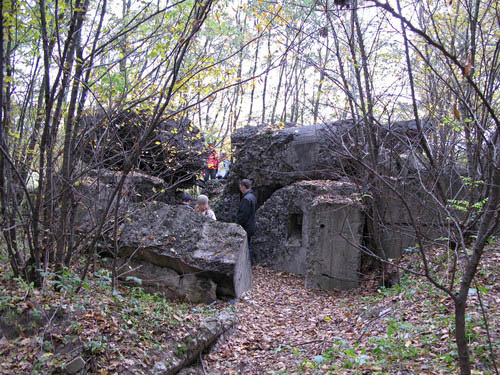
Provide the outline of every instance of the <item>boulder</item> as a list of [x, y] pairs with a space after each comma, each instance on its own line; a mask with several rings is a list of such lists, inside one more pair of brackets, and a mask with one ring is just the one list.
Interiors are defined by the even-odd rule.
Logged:
[[[188, 280], [196, 289], [192, 294], [200, 293], [204, 290], [210, 295], [205, 298], [212, 299], [210, 281], [216, 285], [216, 294], [220, 297], [238, 297], [252, 287], [252, 276], [245, 231], [238, 225], [211, 220], [182, 205], [168, 205], [161, 202], [129, 203], [128, 213], [119, 226], [117, 240], [110, 233], [105, 241], [111, 249], [116, 240], [120, 256], [143, 262], [147, 262], [156, 266], [175, 271], [178, 276], [177, 287], [173, 292], [180, 292], [182, 282], [187, 281], [183, 284], [184, 288]], [[151, 271], [156, 275], [162, 272], [156, 268]], [[165, 293], [171, 293], [172, 286]], [[189, 292], [185, 298], [190, 298]], [[157, 290], [162, 288], [158, 285]]]
[[195, 184], [197, 175], [205, 166], [206, 158], [208, 154], [201, 132], [191, 121], [181, 115], [165, 114], [158, 119], [154, 119], [150, 112], [129, 110], [116, 113], [97, 112], [83, 118], [80, 127], [85, 130], [85, 135], [82, 150], [84, 160], [91, 165], [96, 164], [115, 170], [121, 170], [128, 155], [141, 137], [152, 121], [157, 121], [157, 125], [154, 131], [148, 135], [147, 142], [140, 155], [133, 163], [133, 168], [138, 171], [161, 178], [170, 186], [189, 187]]
[[306, 279], [306, 286], [315, 288], [334, 289], [346, 289], [358, 286], [358, 274], [360, 262], [360, 249], [364, 217], [357, 193], [359, 187], [347, 181], [336, 181], [318, 180], [316, 181], [301, 181], [276, 191], [257, 211], [256, 234], [252, 237], [253, 251], [257, 262], [265, 264], [275, 269], [303, 275]]

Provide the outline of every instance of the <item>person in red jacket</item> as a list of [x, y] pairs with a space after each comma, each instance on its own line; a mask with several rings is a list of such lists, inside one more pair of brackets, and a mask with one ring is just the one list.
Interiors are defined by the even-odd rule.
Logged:
[[214, 144], [209, 142], [208, 146], [210, 150], [210, 153], [207, 162], [207, 167], [205, 170], [204, 176], [204, 180], [207, 181], [210, 179], [216, 179], [216, 176], [220, 161], [219, 156], [217, 152], [214, 148]]

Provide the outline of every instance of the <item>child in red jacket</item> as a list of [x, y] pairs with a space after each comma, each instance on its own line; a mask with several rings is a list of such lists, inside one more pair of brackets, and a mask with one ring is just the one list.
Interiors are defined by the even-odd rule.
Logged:
[[217, 152], [214, 148], [214, 144], [209, 142], [208, 146], [210, 150], [210, 153], [207, 162], [207, 169], [205, 169], [204, 178], [205, 181], [208, 181], [210, 179], [215, 179], [219, 165], [220, 160]]

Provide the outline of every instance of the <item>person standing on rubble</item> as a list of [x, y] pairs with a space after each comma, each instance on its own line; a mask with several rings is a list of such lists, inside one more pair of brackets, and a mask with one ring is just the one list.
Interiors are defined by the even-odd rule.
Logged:
[[205, 170], [204, 181], [206, 182], [210, 179], [216, 179], [216, 175], [218, 170], [219, 164], [219, 156], [217, 152], [214, 147], [214, 143], [210, 143], [208, 144], [209, 150], [209, 156], [207, 162], [207, 167]]

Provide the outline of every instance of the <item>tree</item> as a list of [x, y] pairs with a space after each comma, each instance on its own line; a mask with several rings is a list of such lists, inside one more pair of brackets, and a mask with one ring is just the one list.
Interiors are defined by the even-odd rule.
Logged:
[[[499, 190], [498, 137], [499, 132], [498, 97], [492, 90], [500, 82], [497, 70], [500, 46], [498, 42], [498, 14], [486, 4], [474, 1], [432, 6], [426, 2], [420, 2], [413, 7], [409, 2], [397, 1], [394, 7], [387, 3], [370, 0], [382, 12], [380, 21], [365, 25], [370, 30], [383, 30], [387, 21], [399, 35], [397, 43], [401, 45], [405, 78], [400, 79], [406, 98], [399, 96], [401, 112], [393, 104], [390, 108], [388, 97], [380, 88], [378, 59], [384, 51], [383, 34], [371, 33], [368, 39], [362, 22], [367, 16], [358, 17], [363, 3], [351, 2], [351, 18], [348, 24], [325, 2], [326, 16], [332, 26], [335, 19], [344, 27], [331, 29], [344, 30], [351, 58], [352, 80], [342, 68], [339, 72], [344, 92], [351, 104], [351, 114], [359, 127], [336, 141], [337, 159], [355, 159], [368, 201], [374, 242], [363, 250], [389, 265], [388, 245], [384, 238], [385, 231], [392, 228], [391, 236], [399, 235], [393, 229], [399, 227], [401, 236], [410, 234], [421, 256], [421, 271], [409, 270], [418, 273], [453, 300], [455, 308], [455, 334], [458, 350], [458, 362], [461, 374], [471, 374], [471, 366], [466, 334], [465, 320], [468, 296], [486, 246], [498, 229]], [[436, 245], [449, 248], [450, 260], [447, 277], [440, 279], [434, 269], [437, 261], [432, 256]], [[405, 116], [416, 120], [405, 136], [391, 126], [393, 119]], [[395, 211], [404, 227], [388, 220], [387, 214]], [[383, 118], [389, 119], [389, 127], [381, 127]], [[368, 40], [374, 40], [372, 48], [365, 47]], [[325, 68], [325, 76], [334, 80], [330, 73]], [[395, 210], [390, 205], [399, 202]]]
[[[189, 63], [198, 57], [191, 50], [203, 25], [211, 11], [212, 1], [184, 1], [173, 5], [158, 3], [154, 6], [127, 7], [126, 17], [119, 19], [107, 18], [110, 6], [105, 0], [96, 6], [89, 0], [66, 3], [54, 3], [40, 0], [32, 12], [27, 4], [20, 2], [2, 3], [0, 78], [1, 156], [0, 200], [2, 216], [2, 228], [11, 228], [3, 232], [14, 274], [42, 285], [44, 274], [54, 266], [56, 272], [69, 265], [77, 249], [81, 252], [86, 245], [92, 254], [113, 201], [111, 197], [97, 227], [87, 240], [75, 245], [75, 183], [84, 178], [88, 170], [99, 166], [99, 159], [94, 164], [82, 163], [81, 141], [91, 129], [84, 127], [82, 120], [93, 105], [101, 109], [111, 124], [115, 116], [128, 109], [135, 108], [149, 113], [149, 121], [142, 126], [140, 135], [131, 149], [122, 155], [123, 175], [114, 195], [118, 194], [128, 173], [136, 166], [135, 162], [147, 143], [150, 136], [165, 116], [176, 116], [191, 105], [179, 102], [183, 87], [207, 65], [195, 71]], [[18, 101], [14, 93], [23, 93]], [[37, 52], [37, 45], [41, 46], [41, 56]], [[142, 65], [134, 64], [141, 59]]]

